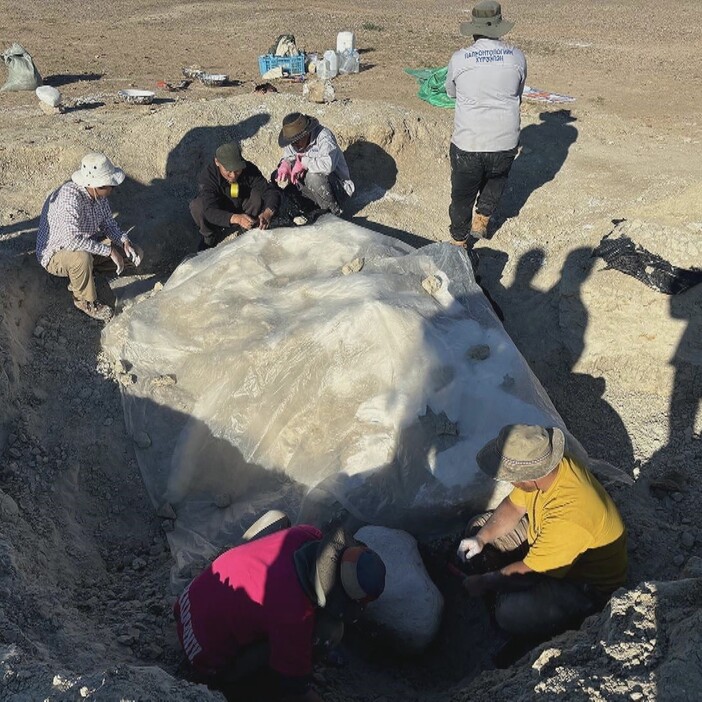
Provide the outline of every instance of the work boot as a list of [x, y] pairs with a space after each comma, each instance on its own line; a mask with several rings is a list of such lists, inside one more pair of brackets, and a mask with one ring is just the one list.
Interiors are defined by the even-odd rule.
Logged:
[[479, 239], [485, 238], [487, 236], [487, 232], [489, 220], [489, 216], [482, 215], [478, 213], [475, 213], [472, 219], [470, 236]]
[[89, 316], [95, 319], [106, 322], [112, 318], [113, 313], [110, 307], [97, 301], [92, 302], [75, 298], [73, 300], [75, 307]]

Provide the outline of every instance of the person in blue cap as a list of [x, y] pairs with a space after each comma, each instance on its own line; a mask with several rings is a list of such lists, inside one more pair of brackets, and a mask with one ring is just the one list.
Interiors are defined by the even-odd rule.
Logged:
[[380, 597], [385, 587], [385, 565], [376, 553], [351, 537], [339, 526], [324, 534], [314, 526], [304, 525], [282, 528], [288, 520], [280, 513], [268, 513], [244, 536], [250, 540], [225, 552], [216, 559], [183, 590], [174, 607], [179, 639], [190, 664], [211, 684], [226, 686], [265, 667], [274, 673], [280, 698], [289, 701], [315, 702], [321, 699], [310, 685], [315, 650], [327, 650], [341, 640], [344, 621], [355, 620], [366, 604]]

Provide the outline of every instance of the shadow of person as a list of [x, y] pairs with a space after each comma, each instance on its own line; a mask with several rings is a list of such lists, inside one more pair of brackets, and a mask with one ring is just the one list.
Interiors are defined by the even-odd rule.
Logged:
[[[194, 251], [199, 235], [189, 211], [189, 202], [196, 195], [198, 176], [201, 170], [213, 157], [218, 146], [232, 140], [243, 141], [251, 138], [270, 121], [269, 113], [258, 113], [232, 125], [194, 127], [188, 131], [168, 155], [163, 179], [155, 179], [146, 185], [128, 177], [120, 187], [115, 189], [109, 200], [114, 210], [119, 210], [121, 227], [124, 231], [133, 224], [138, 225], [133, 238], [145, 249], [147, 266], [151, 260], [151, 271], [161, 274], [169, 274], [187, 254]], [[244, 156], [256, 163], [255, 154], [247, 154], [244, 147]]]
[[560, 110], [552, 112], [547, 111], [540, 114], [541, 123], [526, 126], [521, 132], [520, 137], [521, 150], [514, 162], [509, 176], [509, 180], [493, 222], [495, 232], [508, 219], [516, 217], [534, 192], [554, 179], [566, 160], [570, 146], [577, 140], [579, 130], [571, 124], [576, 120], [569, 110]]
[[398, 170], [394, 159], [381, 147], [375, 143], [364, 141], [356, 141], [348, 147], [344, 153], [355, 188], [355, 192], [344, 207], [345, 213], [349, 216], [353, 216], [372, 202], [382, 199], [385, 195], [396, 183]]
[[544, 249], [535, 248], [525, 253], [518, 263], [512, 285], [497, 296], [505, 315], [505, 328], [544, 386], [566, 424], [593, 457], [606, 460], [630, 473], [634, 464], [633, 447], [624, 423], [614, 408], [605, 399], [606, 379], [575, 370], [586, 349], [586, 333], [589, 321], [589, 312], [582, 296], [582, 289], [591, 274], [595, 260], [589, 247], [581, 247], [573, 250], [567, 255], [558, 280], [550, 289], [543, 291], [534, 285], [534, 280], [545, 263]]
[[702, 285], [697, 285], [684, 293], [670, 296], [670, 313], [673, 318], [687, 320], [687, 325], [671, 362], [675, 369], [675, 373], [668, 414], [669, 424], [669, 442], [672, 442], [686, 432], [700, 433], [700, 425], [695, 424], [698, 413], [702, 407]]
[[[20, 252], [25, 252], [31, 250], [35, 243], [37, 230], [39, 222], [39, 216], [15, 221], [0, 227], [0, 237], [3, 237], [2, 246], [3, 252], [15, 251]], [[14, 236], [8, 237], [12, 234]]]

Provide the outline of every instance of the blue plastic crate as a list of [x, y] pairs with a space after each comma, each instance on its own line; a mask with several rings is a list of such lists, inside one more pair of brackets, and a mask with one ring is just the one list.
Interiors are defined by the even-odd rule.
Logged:
[[259, 56], [259, 66], [260, 74], [264, 75], [267, 71], [280, 66], [285, 74], [294, 75], [301, 75], [305, 73], [305, 57], [303, 53], [296, 56], [277, 56], [270, 54]]

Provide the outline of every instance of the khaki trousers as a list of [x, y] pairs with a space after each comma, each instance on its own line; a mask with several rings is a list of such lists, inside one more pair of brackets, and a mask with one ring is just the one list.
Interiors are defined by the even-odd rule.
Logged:
[[98, 299], [93, 275], [94, 271], [113, 275], [116, 271], [116, 266], [110, 258], [99, 255], [94, 255], [84, 251], [60, 250], [53, 254], [46, 268], [50, 274], [60, 277], [68, 277], [70, 282], [70, 288], [75, 299], [94, 302]]

